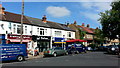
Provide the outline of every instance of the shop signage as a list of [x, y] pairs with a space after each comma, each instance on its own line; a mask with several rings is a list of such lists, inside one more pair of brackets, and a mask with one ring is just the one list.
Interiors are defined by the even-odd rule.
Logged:
[[39, 36], [38, 35], [37, 40], [50, 40], [50, 37], [48, 36]]
[[[8, 36], [8, 39], [20, 39], [21, 35], [18, 35], [8, 34], [7, 38]], [[26, 35], [22, 35], [24, 41], [25, 40], [31, 40], [32, 39], [31, 36]]]

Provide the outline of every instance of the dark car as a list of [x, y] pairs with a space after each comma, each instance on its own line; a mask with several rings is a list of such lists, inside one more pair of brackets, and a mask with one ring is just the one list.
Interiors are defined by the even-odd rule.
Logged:
[[119, 54], [119, 46], [117, 45], [109, 45], [107, 48], [107, 52], [113, 54]]
[[105, 51], [107, 47], [108, 46], [99, 46], [98, 49], [100, 51]]

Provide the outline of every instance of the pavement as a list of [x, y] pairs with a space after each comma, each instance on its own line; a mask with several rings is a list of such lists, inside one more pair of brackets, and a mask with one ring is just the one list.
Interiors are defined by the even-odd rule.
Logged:
[[34, 55], [28, 55], [28, 59], [27, 57], [26, 60], [35, 59], [39, 58], [43, 58], [44, 55], [32, 56]]

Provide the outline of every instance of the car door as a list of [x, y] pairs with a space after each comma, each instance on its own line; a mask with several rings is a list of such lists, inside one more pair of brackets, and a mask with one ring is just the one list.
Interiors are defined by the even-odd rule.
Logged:
[[58, 47], [57, 47], [53, 50], [58, 54], [56, 55], [60, 55], [60, 48]]
[[60, 48], [60, 54], [64, 54], [65, 52], [66, 51], [62, 48]]

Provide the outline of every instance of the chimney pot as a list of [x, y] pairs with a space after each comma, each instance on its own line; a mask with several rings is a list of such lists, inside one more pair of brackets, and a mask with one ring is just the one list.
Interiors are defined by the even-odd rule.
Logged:
[[47, 21], [46, 15], [45, 14], [42, 18], [42, 20], [45, 24]]
[[75, 26], [77, 23], [75, 20], [74, 22]]
[[0, 14], [4, 14], [3, 15], [5, 14], [4, 10], [5, 10], [4, 6], [3, 8], [1, 3], [0, 5], [0, 10], [1, 8]]
[[88, 29], [90, 26], [88, 23], [87, 25]]
[[84, 23], [82, 23], [82, 26], [84, 26]]

